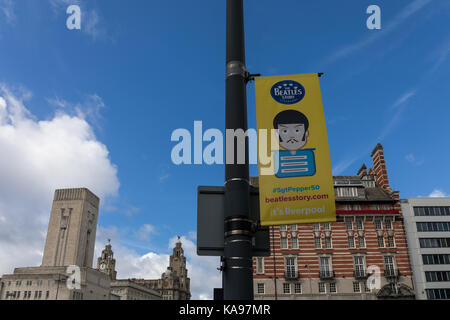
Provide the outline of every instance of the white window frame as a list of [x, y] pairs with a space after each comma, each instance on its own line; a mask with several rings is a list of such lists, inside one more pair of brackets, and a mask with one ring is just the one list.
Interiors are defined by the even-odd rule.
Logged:
[[376, 218], [374, 219], [375, 229], [378, 230], [383, 230], [383, 222], [381, 218]]
[[[283, 249], [288, 249], [288, 238], [286, 237], [281, 237], [280, 240], [280, 248]], [[283, 240], [285, 240], [285, 246], [282, 245], [284, 244]]]
[[[386, 220], [385, 218], [385, 224], [386, 230], [393, 230], [393, 220], [391, 218], [387, 218]], [[388, 226], [388, 222], [389, 220], [389, 224]]]
[[[283, 294], [291, 294], [291, 287], [290, 283], [285, 283], [287, 282], [283, 283]], [[285, 289], [288, 288], [288, 290]], [[286, 292], [287, 291], [289, 292]]]
[[[354, 236], [348, 236], [348, 245], [349, 249], [355, 249], [356, 247], [355, 243], [355, 239]], [[351, 247], [350, 244], [350, 243], [352, 243]]]
[[[320, 256], [319, 259], [319, 272], [329, 272], [331, 273], [333, 271], [331, 257], [329, 256]], [[326, 260], [326, 263], [322, 263], [325, 262]]]
[[[393, 273], [394, 273], [396, 269], [395, 260], [394, 256], [392, 255], [387, 255], [383, 256], [383, 261], [385, 270], [390, 269], [391, 269]], [[388, 259], [391, 259], [391, 263], [386, 263]]]
[[[265, 294], [265, 283], [257, 283], [257, 294]], [[260, 292], [260, 288], [262, 288], [262, 292]]]
[[[302, 294], [302, 287], [301, 283], [295, 283], [294, 286], [294, 294]], [[297, 290], [297, 288], [301, 288], [298, 290]], [[298, 292], [296, 291], [300, 291]]]
[[315, 249], [321, 249], [322, 247], [322, 242], [320, 237], [314, 237], [314, 243]]
[[[360, 236], [359, 238], [358, 236], [358, 247], [361, 248], [366, 248], [366, 243], [365, 238], [364, 236]], [[363, 246], [361, 246], [361, 238], [363, 242]]]
[[298, 237], [291, 237], [291, 249], [297, 249], [299, 248], [298, 241]]
[[[352, 230], [353, 230], [353, 219], [347, 218], [345, 219], [346, 229], [347, 231]], [[348, 227], [351, 226], [351, 228]]]
[[[362, 218], [356, 218], [356, 230], [364, 230], [364, 219]], [[361, 225], [359, 225], [359, 222], [361, 222]]]
[[[329, 285], [329, 293], [333, 294], [337, 293], [337, 286], [336, 282], [330, 282]], [[334, 290], [332, 290], [332, 285], [334, 285]]]
[[[385, 241], [384, 236], [377, 236], [377, 244], [379, 248], [385, 248]], [[380, 238], [382, 241], [381, 246], [380, 243]]]
[[358, 196], [358, 192], [356, 187], [337, 187], [337, 193], [339, 197], [356, 197]]
[[[395, 237], [393, 236], [388, 236], [388, 239], [387, 238], [388, 244], [388, 248], [395, 248], [396, 246]], [[389, 240], [392, 239], [392, 245], [391, 247], [391, 242]]]
[[[359, 281], [353, 281], [353, 293], [361, 293], [361, 286]], [[359, 290], [354, 290], [357, 289]]]
[[[331, 236], [328, 236], [324, 237], [324, 248], [329, 249], [333, 248], [332, 247], [332, 238]], [[329, 239], [329, 242], [327, 242], [327, 239]]]
[[[256, 257], [256, 273], [259, 274], [264, 274], [264, 257]], [[259, 262], [261, 267], [260, 269], [259, 267]]]
[[361, 255], [354, 255], [353, 258], [354, 269], [355, 273], [359, 271], [364, 273], [366, 269], [366, 265], [365, 256]]
[[[318, 284], [318, 288], [319, 294], [326, 294], [326, 283], [324, 282], [319, 282]], [[323, 287], [323, 291], [321, 291], [321, 287]]]
[[[297, 260], [295, 256], [287, 256], [289, 257], [285, 257], [285, 274], [294, 272], [294, 275], [297, 275], [298, 269], [297, 264]], [[292, 262], [293, 263], [288, 263], [288, 262]]]

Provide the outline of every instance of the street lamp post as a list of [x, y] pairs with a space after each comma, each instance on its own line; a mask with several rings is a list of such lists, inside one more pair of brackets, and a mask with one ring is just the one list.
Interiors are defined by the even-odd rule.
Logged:
[[[250, 198], [248, 147], [248, 138], [245, 136], [245, 163], [241, 164], [237, 163], [239, 149], [234, 136], [226, 134], [226, 159], [229, 159], [229, 146], [233, 145], [234, 150], [233, 163], [225, 163], [225, 206], [224, 231], [223, 284], [224, 300], [253, 300], [252, 236], [252, 222], [250, 216]], [[247, 133], [247, 118], [246, 85], [249, 76], [245, 66], [244, 17], [243, 0], [227, 0], [226, 13], [226, 129], [235, 131], [240, 129]]]

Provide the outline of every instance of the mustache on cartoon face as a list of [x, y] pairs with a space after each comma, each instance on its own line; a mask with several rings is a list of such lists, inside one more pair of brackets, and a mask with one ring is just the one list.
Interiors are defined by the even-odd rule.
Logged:
[[[280, 136], [280, 140], [281, 142], [290, 143], [297, 143], [300, 141], [294, 138], [292, 138], [285, 140], [281, 139], [281, 138]], [[301, 141], [301, 142], [305, 142], [306, 138], [305, 136]]]

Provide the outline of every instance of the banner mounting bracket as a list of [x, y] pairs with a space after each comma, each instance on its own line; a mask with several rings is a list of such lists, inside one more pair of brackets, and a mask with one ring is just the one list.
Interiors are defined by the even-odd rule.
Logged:
[[254, 81], [255, 79], [255, 77], [259, 77], [262, 75], [260, 74], [249, 74], [248, 72], [246, 79], [245, 79], [247, 83], [251, 81]]

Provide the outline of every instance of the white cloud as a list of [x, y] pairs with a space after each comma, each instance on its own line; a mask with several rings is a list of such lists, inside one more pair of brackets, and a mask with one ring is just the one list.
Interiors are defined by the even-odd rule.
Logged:
[[348, 169], [354, 163], [358, 160], [362, 158], [365, 154], [361, 154], [356, 156], [349, 158], [351, 157], [348, 157], [345, 159], [336, 164], [332, 169], [333, 175], [340, 175]]
[[49, 2], [55, 14], [57, 14], [62, 10], [64, 10], [64, 14], [65, 12], [64, 8], [65, 9], [67, 9], [68, 6], [73, 5], [78, 5], [80, 6], [82, 1], [80, 0], [49, 0]]
[[159, 166], [159, 170], [158, 179], [161, 184], [171, 177], [170, 168], [170, 166], [166, 164]]
[[415, 89], [404, 94], [396, 100], [394, 104], [393, 103], [392, 108], [395, 108], [400, 106], [404, 104], [412, 97], [416, 94], [416, 93]]
[[[15, 19], [14, 5], [13, 0], [0, 0], [0, 13], [2, 13], [3, 14], [5, 18], [7, 23], [12, 23]], [[0, 16], [1, 18], [1, 14]]]
[[85, 95], [82, 102], [73, 103], [66, 100], [62, 99], [57, 96], [53, 98], [48, 98], [46, 99], [49, 104], [57, 108], [57, 113], [61, 112], [66, 115], [73, 116], [86, 120], [97, 129], [101, 129], [100, 123], [102, 119], [101, 111], [105, 108], [105, 104], [100, 96], [96, 94]]
[[438, 70], [441, 65], [444, 64], [450, 55], [450, 37], [447, 37], [443, 43], [439, 45], [439, 47], [431, 54], [430, 59], [433, 63], [433, 67], [432, 67], [430, 72], [432, 73]]
[[[370, 150], [371, 147], [366, 147], [365, 149], [358, 154], [355, 154], [348, 156], [342, 160], [334, 166], [333, 165], [332, 171], [333, 175], [340, 175], [344, 173], [351, 165], [364, 157], [368, 154], [370, 154], [371, 148]], [[369, 144], [369, 146], [372, 146], [372, 144]]]
[[87, 187], [102, 199], [117, 195], [119, 187], [116, 167], [111, 163], [107, 147], [97, 140], [89, 123], [83, 118], [59, 112], [50, 120], [38, 120], [23, 103], [31, 98], [31, 93], [24, 89], [11, 88], [4, 84], [0, 84], [0, 245], [0, 274], [11, 273], [15, 267], [38, 266], [41, 262], [54, 190], [60, 188]]
[[446, 194], [446, 193], [439, 189], [434, 189], [432, 193], [430, 193], [428, 197], [450, 197], [450, 195]]
[[97, 11], [95, 10], [88, 10], [83, 14], [84, 24], [82, 30], [92, 37], [95, 40], [106, 35], [106, 31], [103, 25], [100, 17]]
[[406, 154], [405, 158], [407, 161], [417, 166], [419, 166], [423, 164], [424, 162], [424, 160], [418, 160], [415, 155], [411, 153], [407, 155]]
[[54, 97], [56, 98], [47, 98], [47, 102], [51, 105], [60, 108], [65, 108], [71, 105], [70, 104], [70, 103], [65, 100], [58, 97]]
[[[411, 98], [415, 96], [416, 92], [416, 89], [412, 89], [402, 95], [391, 105], [390, 110], [390, 116], [389, 121], [385, 124], [380, 133], [376, 141], [381, 141], [385, 139], [395, 128], [398, 124], [401, 119], [401, 117], [407, 106]], [[353, 154], [347, 157], [338, 163], [333, 167], [333, 175], [339, 175], [343, 173], [358, 160], [366, 155], [371, 151], [367, 148], [365, 151], [358, 154]], [[415, 156], [411, 154], [406, 156], [406, 160], [417, 165], [421, 165], [423, 162], [423, 160], [418, 160], [413, 157]], [[392, 116], [392, 109], [396, 110]], [[376, 145], [374, 144], [368, 144], [371, 145]]]
[[[97, 232], [94, 261], [96, 262], [101, 253], [105, 246], [107, 239], [111, 239], [112, 250], [113, 250], [116, 263], [117, 278], [122, 279], [136, 278], [139, 279], [158, 279], [167, 268], [169, 264], [169, 254], [160, 254], [153, 252], [148, 252], [144, 254], [138, 254], [135, 250], [131, 249], [127, 246], [129, 237], [129, 233], [120, 228], [120, 231], [117, 227], [113, 226], [108, 228], [99, 227]], [[96, 268], [96, 263], [92, 266]], [[145, 226], [140, 229], [145, 228]]]
[[148, 224], [144, 224], [137, 232], [136, 230], [135, 236], [138, 240], [143, 241], [150, 241], [150, 236], [154, 234], [156, 234], [156, 230], [154, 226]]
[[162, 182], [168, 179], [170, 176], [169, 174], [164, 174], [159, 177], [159, 181]]
[[416, 89], [412, 89], [399, 97], [393, 104], [390, 109], [395, 109], [393, 116], [391, 110], [390, 113], [389, 120], [383, 128], [377, 140], [381, 141], [392, 132], [401, 120], [404, 112], [405, 111], [409, 101], [416, 93]]

